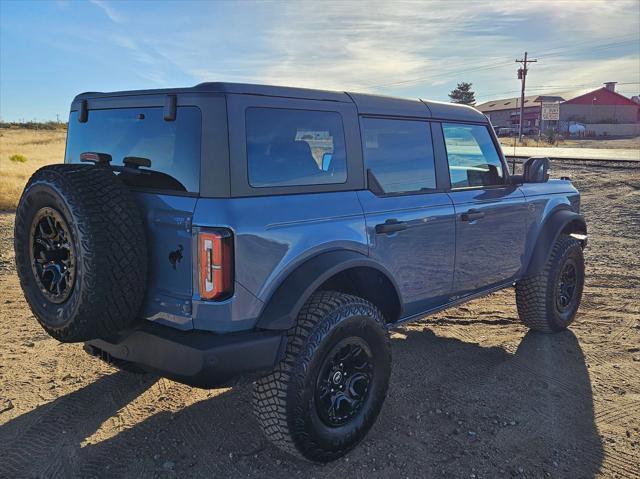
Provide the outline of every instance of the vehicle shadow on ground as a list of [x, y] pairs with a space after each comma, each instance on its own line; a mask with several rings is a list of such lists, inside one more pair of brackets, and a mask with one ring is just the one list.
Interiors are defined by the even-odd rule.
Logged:
[[278, 477], [301, 474], [318, 478], [344, 474], [350, 477], [429, 477], [436, 474], [448, 477], [492, 477], [509, 474], [540, 477], [548, 473], [553, 477], [594, 477], [599, 471], [603, 457], [602, 445], [594, 421], [591, 386], [581, 348], [572, 332], [550, 335], [527, 333], [513, 355], [498, 347], [489, 348], [433, 334], [432, 330], [411, 328], [393, 336], [394, 363], [389, 395], [377, 424], [360, 446], [343, 459], [324, 466], [309, 464], [290, 458], [266, 442], [251, 414], [251, 386], [241, 386], [173, 412], [164, 409], [136, 423], [129, 418], [118, 434], [87, 445], [87, 439], [106, 421], [117, 421], [128, 403], [154, 385], [157, 377], [142, 378], [121, 371], [101, 378], [90, 385], [21, 416], [0, 427], [0, 445], [5, 451], [0, 467], [0, 477], [46, 476], [51, 477], [245, 476]]

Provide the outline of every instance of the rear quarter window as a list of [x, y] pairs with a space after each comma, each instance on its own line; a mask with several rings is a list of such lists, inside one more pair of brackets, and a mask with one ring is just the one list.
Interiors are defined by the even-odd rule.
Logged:
[[151, 160], [152, 175], [128, 175], [128, 180], [136, 187], [156, 189], [167, 189], [194, 192], [199, 192], [201, 129], [201, 113], [198, 107], [178, 107], [175, 121], [164, 121], [162, 107], [90, 110], [87, 123], [78, 123], [77, 112], [72, 111], [70, 116], [65, 159], [65, 163], [78, 163], [82, 152], [97, 152], [112, 155], [112, 165], [122, 165], [125, 157], [129, 156], [146, 158]]
[[341, 115], [335, 112], [254, 107], [246, 109], [246, 140], [249, 184], [254, 187], [297, 186], [345, 183], [347, 179], [346, 156], [343, 125]]

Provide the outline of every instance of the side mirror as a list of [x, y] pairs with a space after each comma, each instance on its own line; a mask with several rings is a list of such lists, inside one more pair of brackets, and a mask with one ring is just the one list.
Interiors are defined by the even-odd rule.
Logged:
[[549, 158], [545, 157], [531, 157], [523, 164], [523, 183], [542, 183], [547, 182], [549, 178], [550, 162]]

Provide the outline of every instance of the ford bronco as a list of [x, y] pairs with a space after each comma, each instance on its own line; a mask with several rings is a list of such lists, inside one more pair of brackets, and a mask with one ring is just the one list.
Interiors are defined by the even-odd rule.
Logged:
[[84, 342], [87, 351], [124, 368], [140, 368], [194, 386], [207, 388], [255, 380], [254, 410], [265, 435], [284, 451], [318, 463], [337, 459], [355, 446], [373, 425], [385, 399], [391, 370], [390, 328], [513, 285], [520, 319], [531, 329], [546, 332], [562, 331], [574, 321], [583, 290], [586, 224], [580, 213], [579, 193], [566, 178], [549, 180], [549, 159], [535, 157], [525, 162], [522, 175], [511, 174], [488, 119], [470, 106], [351, 93], [227, 83], [203, 83], [192, 88], [80, 94], [71, 105], [64, 164], [45, 166], [31, 177], [20, 200], [15, 223], [16, 262], [22, 288], [35, 317], [48, 334], [62, 342]]

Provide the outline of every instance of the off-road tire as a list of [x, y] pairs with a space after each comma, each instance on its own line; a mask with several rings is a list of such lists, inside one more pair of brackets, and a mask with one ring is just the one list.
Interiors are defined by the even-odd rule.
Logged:
[[[128, 326], [136, 317], [141, 306], [146, 287], [147, 267], [147, 254], [145, 234], [142, 218], [132, 195], [124, 184], [107, 168], [85, 165], [63, 164], [43, 167], [34, 173], [25, 187], [16, 212], [14, 243], [17, 271], [25, 297], [35, 317], [48, 334], [62, 342], [79, 342], [99, 338], [107, 339]], [[75, 278], [64, 302], [52, 302], [31, 264], [36, 262], [32, 257], [33, 225], [42, 210], [53, 211], [65, 221], [74, 253]]]
[[[519, 317], [527, 327], [533, 330], [545, 332], [556, 332], [564, 330], [573, 322], [580, 303], [584, 284], [584, 260], [582, 248], [578, 240], [566, 235], [561, 235], [553, 246], [551, 253], [543, 269], [540, 273], [526, 277], [516, 283], [516, 300]], [[563, 267], [567, 262], [571, 262], [575, 265], [576, 279], [576, 288], [571, 302], [566, 310], [562, 311], [558, 308], [556, 295]]]
[[[374, 424], [386, 396], [391, 366], [391, 351], [381, 312], [371, 303], [361, 298], [337, 292], [323, 291], [313, 294], [299, 313], [295, 326], [288, 331], [285, 355], [274, 371], [257, 381], [254, 391], [254, 412], [267, 438], [282, 450], [296, 457], [316, 462], [327, 462], [341, 457], [358, 444]], [[373, 376], [369, 393], [358, 413], [345, 424], [337, 427], [330, 426], [321, 419], [316, 406], [315, 391], [320, 370], [332, 347], [344, 340], [353, 337], [364, 338], [374, 355]]]

